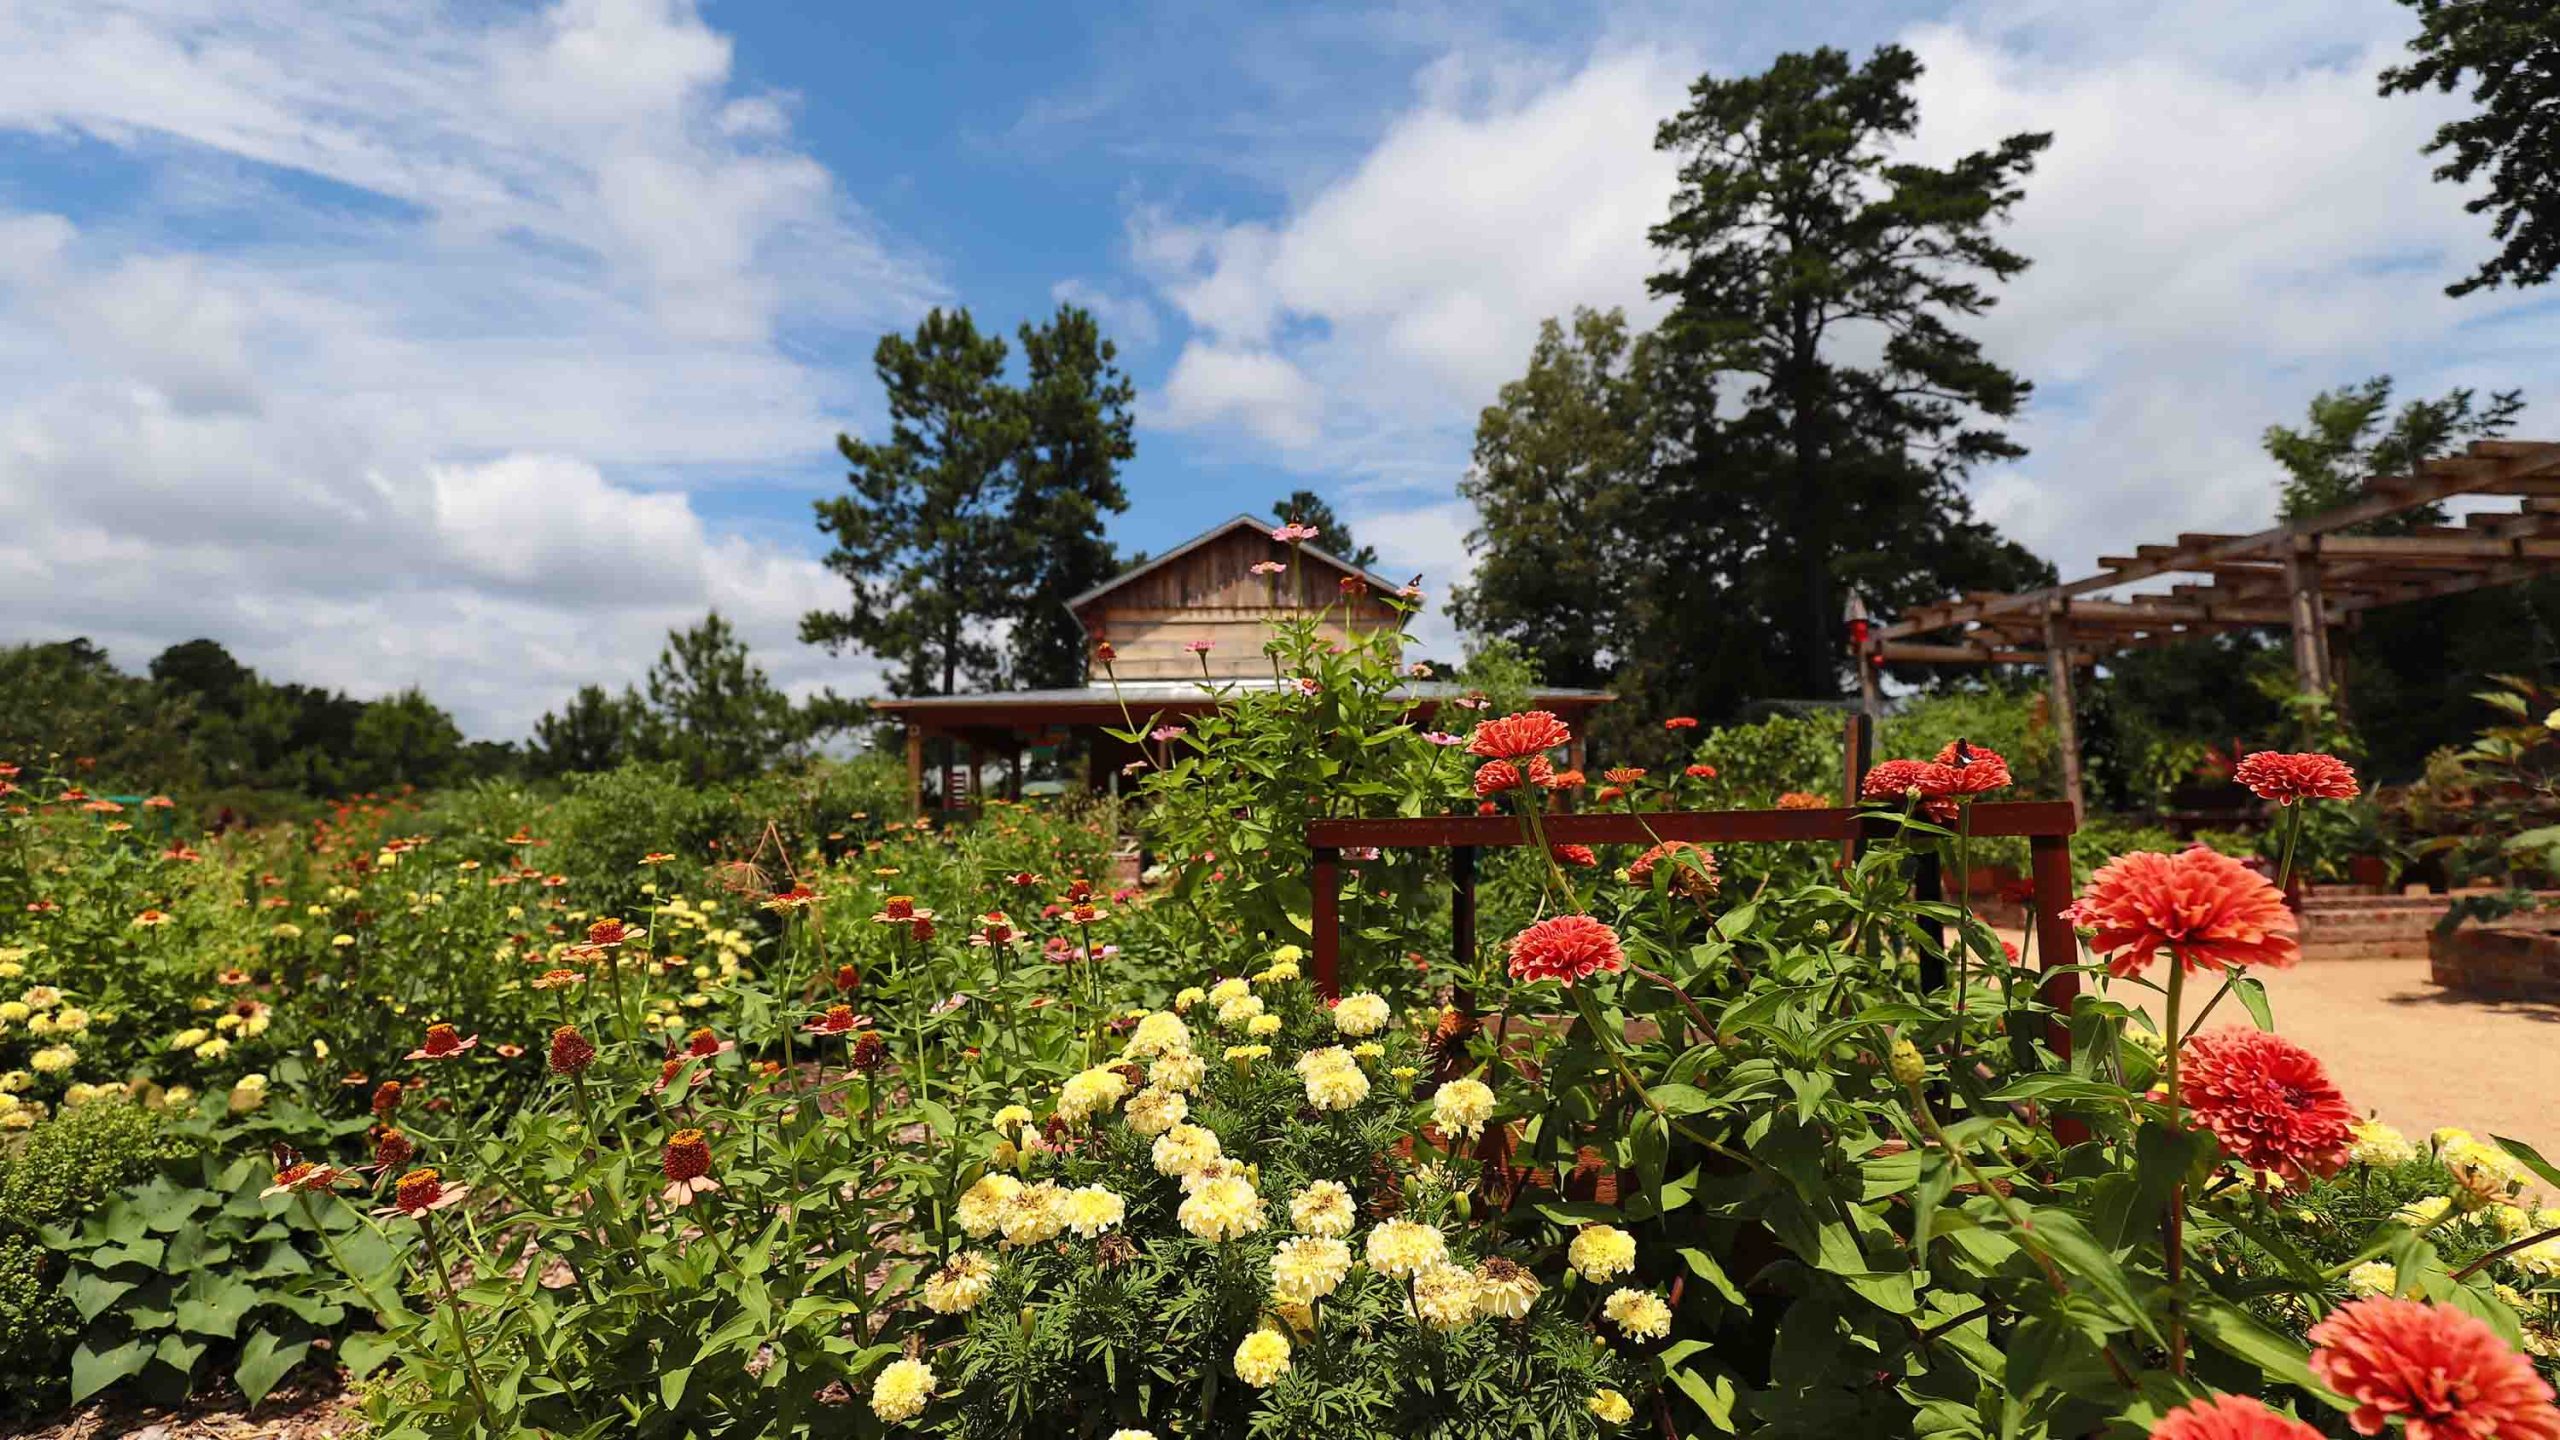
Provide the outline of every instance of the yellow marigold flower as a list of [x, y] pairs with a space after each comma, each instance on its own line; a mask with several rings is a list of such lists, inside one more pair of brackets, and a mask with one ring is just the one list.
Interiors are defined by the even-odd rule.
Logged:
[[1240, 1072], [1250, 1067], [1253, 1063], [1269, 1057], [1272, 1052], [1270, 1046], [1262, 1044], [1248, 1044], [1227, 1047], [1224, 1058]]
[[2486, 1214], [2503, 1239], [2516, 1239], [2528, 1233], [2533, 1227], [2533, 1218], [2530, 1212], [2511, 1203], [2492, 1206]]
[[1479, 1137], [1494, 1113], [1495, 1099], [1493, 1091], [1480, 1081], [1471, 1077], [1463, 1077], [1444, 1084], [1435, 1093], [1433, 1103], [1434, 1122], [1444, 1132], [1472, 1139]]
[[1365, 1246], [1366, 1260], [1372, 1269], [1397, 1278], [1412, 1276], [1446, 1260], [1446, 1240], [1437, 1228], [1409, 1220], [1393, 1219], [1381, 1223], [1371, 1231]]
[[1291, 1369], [1291, 1346], [1285, 1336], [1275, 1329], [1261, 1328], [1249, 1335], [1238, 1345], [1233, 1357], [1233, 1366], [1239, 1378], [1258, 1388], [1267, 1387]]
[[930, 1365], [918, 1359], [901, 1358], [886, 1365], [874, 1380], [869, 1405], [882, 1421], [893, 1424], [904, 1422], [921, 1413], [931, 1401], [937, 1382]]
[[1122, 1428], [1111, 1433], [1105, 1440], [1158, 1440], [1153, 1431], [1134, 1428]]
[[1284, 1241], [1274, 1253], [1271, 1263], [1273, 1295], [1283, 1301], [1306, 1303], [1329, 1296], [1346, 1276], [1352, 1258], [1346, 1241], [1328, 1236], [1300, 1236]]
[[1302, 1069], [1304, 1091], [1309, 1104], [1320, 1111], [1344, 1111], [1355, 1107], [1368, 1096], [1371, 1086], [1366, 1074], [1345, 1054], [1340, 1064]]
[[1409, 1082], [1417, 1078], [1420, 1073], [1419, 1068], [1409, 1065], [1392, 1067], [1389, 1073], [1392, 1078], [1400, 1082]]
[[1409, 1294], [1409, 1309], [1425, 1324], [1434, 1330], [1453, 1331], [1477, 1319], [1479, 1300], [1478, 1288], [1472, 1272], [1453, 1265], [1441, 1263], [1424, 1268], [1414, 1276]]
[[1041, 1181], [1016, 1191], [1006, 1199], [998, 1219], [1005, 1243], [1017, 1247], [1039, 1244], [1055, 1238], [1064, 1227], [1063, 1193], [1053, 1181]]
[[1374, 992], [1362, 991], [1343, 997], [1332, 1009], [1333, 1024], [1339, 1033], [1353, 1038], [1366, 1037], [1386, 1028], [1391, 1023], [1392, 1015], [1388, 1002]]
[[1603, 1423], [1614, 1426], [1624, 1424], [1634, 1416], [1633, 1407], [1626, 1397], [1617, 1390], [1603, 1387], [1596, 1392], [1587, 1403], [1588, 1411]]
[[2395, 1294], [2397, 1287], [2396, 1267], [2389, 1261], [2375, 1260], [2359, 1264], [2349, 1270], [2345, 1278], [2348, 1288], [2359, 1297], [2385, 1296]]
[[1128, 1102], [1123, 1113], [1124, 1119], [1131, 1129], [1142, 1136], [1157, 1137], [1187, 1117], [1188, 1103], [1182, 1094], [1150, 1086]]
[[998, 1134], [1009, 1138], [1022, 1127], [1031, 1124], [1035, 1118], [1028, 1108], [1019, 1104], [1008, 1104], [997, 1111], [992, 1120], [992, 1127]]
[[1066, 1226], [1081, 1238], [1092, 1239], [1125, 1222], [1126, 1208], [1124, 1199], [1103, 1185], [1088, 1185], [1064, 1191], [1057, 1209]]
[[65, 1045], [56, 1045], [37, 1050], [29, 1058], [29, 1066], [38, 1074], [57, 1074], [68, 1070], [77, 1062], [78, 1052], [72, 1047]]
[[1259, 1231], [1264, 1226], [1263, 1201], [1250, 1182], [1239, 1176], [1226, 1176], [1207, 1182], [1182, 1202], [1176, 1216], [1186, 1231], [1202, 1240], [1219, 1243]]
[[1268, 1038], [1277, 1034], [1283, 1029], [1283, 1021], [1279, 1016], [1266, 1013], [1253, 1017], [1246, 1025], [1248, 1035], [1257, 1038]]
[[1137, 1058], [1153, 1058], [1175, 1050], [1188, 1050], [1192, 1048], [1192, 1038], [1188, 1027], [1180, 1015], [1172, 1012], [1152, 1012], [1140, 1020], [1125, 1048], [1126, 1055]]
[[1057, 1106], [1057, 1114], [1069, 1124], [1080, 1124], [1096, 1113], [1110, 1109], [1128, 1094], [1130, 1088], [1126, 1077], [1113, 1068], [1095, 1067], [1071, 1076], [1062, 1089]]
[[1311, 1235], [1333, 1237], [1347, 1236], [1355, 1224], [1356, 1212], [1352, 1196], [1346, 1187], [1331, 1179], [1320, 1179], [1308, 1183], [1290, 1203], [1291, 1223], [1297, 1230]]
[[56, 1033], [75, 1034], [84, 1032], [91, 1025], [91, 1016], [86, 1010], [74, 1007], [65, 1007], [53, 1016], [53, 1027]]
[[1474, 1273], [1479, 1311], [1489, 1319], [1516, 1320], [1524, 1318], [1542, 1292], [1543, 1286], [1530, 1271], [1508, 1258], [1496, 1256], [1480, 1262]]
[[1660, 1297], [1649, 1291], [1620, 1288], [1611, 1293], [1603, 1304], [1603, 1315], [1632, 1338], [1640, 1340], [1660, 1339], [1668, 1334], [1672, 1317], [1669, 1308]]
[[945, 1315], [963, 1314], [974, 1308], [993, 1287], [995, 1264], [977, 1252], [963, 1250], [926, 1280], [922, 1290], [923, 1304], [935, 1313]]
[[1633, 1270], [1636, 1257], [1636, 1246], [1632, 1236], [1614, 1226], [1603, 1224], [1584, 1227], [1568, 1247], [1568, 1263], [1587, 1281], [1597, 1285]]
[[1186, 1015], [1194, 1007], [1206, 1000], [1206, 993], [1199, 987], [1193, 986], [1184, 988], [1177, 993], [1172, 1004], [1173, 1011], [1178, 1015]]
[[170, 1038], [169, 1049], [173, 1051], [192, 1050], [212, 1037], [206, 1029], [199, 1027], [191, 1027]]
[[1293, 942], [1276, 947], [1271, 953], [1270, 960], [1276, 964], [1297, 964], [1305, 958], [1305, 951]]
[[26, 1010], [33, 1011], [47, 1010], [59, 1004], [62, 997], [58, 988], [47, 985], [37, 985], [29, 988], [23, 992], [20, 1002]]
[[2419, 1157], [2417, 1147], [2395, 1128], [2376, 1120], [2365, 1120], [2354, 1125], [2349, 1158], [2356, 1163], [2388, 1167], [2408, 1163]]
[[1254, 984], [1280, 984], [1297, 981], [1302, 975], [1299, 966], [1293, 962], [1276, 962], [1254, 977]]
[[2450, 1196], [2438, 1195], [2423, 1198], [2404, 1205], [2395, 1212], [2394, 1219], [2412, 1228], [2422, 1229], [2437, 1222], [2455, 1207], [2455, 1201]]
[[1365, 1064], [1381, 1058], [1385, 1055], [1384, 1046], [1376, 1042], [1364, 1042], [1350, 1048], [1354, 1057]]
[[1000, 1230], [1004, 1212], [1014, 1198], [1026, 1187], [1011, 1175], [990, 1172], [963, 1194], [955, 1207], [954, 1218], [964, 1231], [974, 1238], [984, 1238]]
[[1175, 1093], [1186, 1093], [1195, 1089], [1205, 1080], [1205, 1061], [1190, 1049], [1166, 1052], [1154, 1062], [1149, 1071], [1150, 1082], [1156, 1088]]
[[2500, 1147], [2476, 1139], [2465, 1134], [2439, 1145], [2436, 1158], [2453, 1177], [2458, 1187], [2454, 1199], [2465, 1211], [2480, 1209], [2497, 1202], [2527, 1179], [2528, 1173]]
[[346, 948], [351, 947], [356, 943], [354, 937], [346, 932], [333, 935], [329, 943], [335, 948]]
[[1221, 1153], [1220, 1143], [1215, 1133], [1201, 1126], [1185, 1122], [1178, 1122], [1156, 1138], [1152, 1150], [1152, 1162], [1158, 1173], [1170, 1176], [1185, 1175], [1218, 1158]]
[[1250, 983], [1239, 977], [1230, 977], [1221, 980], [1208, 989], [1204, 997], [1209, 1004], [1216, 1006], [1250, 996]]
[[217, 1036], [193, 1047], [193, 1054], [197, 1059], [208, 1062], [217, 1061], [227, 1056], [230, 1048], [230, 1040]]
[[1216, 1014], [1218, 1024], [1224, 1028], [1233, 1029], [1245, 1026], [1255, 1018], [1265, 1013], [1265, 1003], [1257, 996], [1247, 995], [1218, 1004]]

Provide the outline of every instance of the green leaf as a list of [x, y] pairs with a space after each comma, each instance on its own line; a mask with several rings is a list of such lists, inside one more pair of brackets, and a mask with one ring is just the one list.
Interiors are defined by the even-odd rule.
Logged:
[[2256, 978], [2244, 976], [2234, 980], [2234, 992], [2249, 1012], [2259, 1030], [2271, 1032], [2275, 1029], [2271, 1008], [2264, 983]]
[[192, 1379], [196, 1365], [209, 1347], [209, 1342], [188, 1340], [183, 1334], [172, 1333], [162, 1338], [155, 1349], [153, 1358]]
[[692, 1371], [691, 1365], [662, 1372], [659, 1377], [659, 1390], [662, 1404], [671, 1411], [679, 1408]]
[[[1747, 1301], [1718, 1261], [1706, 1252], [1692, 1248], [1682, 1248], [1678, 1253], [1691, 1272], [1710, 1286], [1729, 1303], [1735, 1306], [1747, 1308]], [[1665, 1362], [1669, 1363], [1669, 1356], [1666, 1351]]]
[[236, 1276], [227, 1275], [209, 1280], [201, 1271], [187, 1295], [182, 1295], [176, 1302], [177, 1324], [182, 1331], [228, 1339], [236, 1336], [240, 1320], [259, 1303], [259, 1293], [255, 1287]]
[[362, 1332], [345, 1336], [338, 1346], [339, 1359], [355, 1377], [360, 1379], [368, 1375], [396, 1353], [397, 1341], [385, 1332]]
[[2062, 1266], [2085, 1280], [2120, 1311], [2123, 1317], [2157, 1340], [2159, 1336], [2154, 1321], [2133, 1292], [2127, 1273], [2111, 1252], [2097, 1242], [2069, 1212], [2041, 1208], [2033, 1213], [2033, 1240]]
[[2322, 1387], [2307, 1367], [2307, 1350], [2246, 1312], [2220, 1298], [2209, 1295], [2197, 1298], [2187, 1309], [2194, 1334], [2226, 1353], [2258, 1367], [2270, 1379], [2307, 1391], [2342, 1410], [2351, 1407]]
[[84, 1324], [95, 1319], [107, 1306], [135, 1288], [138, 1282], [113, 1280], [86, 1267], [75, 1268], [63, 1286], [63, 1293], [73, 1304]]
[[281, 1378], [301, 1362], [311, 1348], [308, 1339], [284, 1344], [272, 1332], [262, 1328], [254, 1333], [243, 1349], [240, 1361], [234, 1372], [235, 1383], [253, 1406], [263, 1400]]
[[2493, 1139], [2512, 1156], [2546, 1182], [2560, 1188], [2560, 1169], [2527, 1142], [2493, 1134]]
[[108, 1386], [140, 1372], [152, 1359], [152, 1349], [144, 1340], [134, 1339], [106, 1351], [96, 1351], [86, 1342], [74, 1351], [71, 1361], [71, 1400], [76, 1404], [96, 1394]]

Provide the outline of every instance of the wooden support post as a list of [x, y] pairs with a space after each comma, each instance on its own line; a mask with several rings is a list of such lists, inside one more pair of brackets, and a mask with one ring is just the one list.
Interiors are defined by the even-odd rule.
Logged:
[[1862, 646], [1856, 654], [1862, 713], [1870, 726], [1880, 722], [1883, 702], [1880, 683], [1879, 657], [1872, 647]]
[[1477, 912], [1477, 850], [1471, 846], [1454, 846], [1450, 852], [1450, 872], [1452, 888], [1453, 963], [1462, 976], [1472, 976], [1477, 964], [1476, 932]]
[[2292, 644], [2298, 687], [2305, 693], [2326, 695], [2330, 690], [2325, 608], [2315, 565], [2307, 563], [2299, 543], [2285, 554], [2285, 575], [2288, 592]]
[[2078, 935], [2066, 911], [2073, 898], [2073, 876], [2068, 835], [2037, 835], [2030, 837], [2034, 940], [2042, 1000], [2057, 1013], [2048, 1030], [2048, 1044], [2058, 1055], [2070, 1055], [2069, 1012], [2079, 992], [2079, 978], [2071, 968], [2080, 962]]
[[[1844, 729], [1844, 772], [1842, 805], [1853, 808], [1859, 805], [1863, 780], [1873, 763], [1874, 716], [1862, 713], [1854, 713], [1846, 718]], [[1842, 858], [1844, 865], [1854, 865], [1858, 857], [1861, 842], [1854, 836], [1842, 842]]]
[[923, 733], [920, 725], [911, 720], [906, 727], [906, 755], [910, 801], [909, 819], [920, 818], [923, 813]]
[[1311, 878], [1315, 984], [1321, 998], [1332, 1000], [1340, 996], [1339, 915], [1339, 852], [1335, 847], [1321, 846], [1312, 848], [1313, 861]]
[[2045, 654], [2051, 698], [2051, 719], [2055, 728], [2064, 778], [2064, 797], [2077, 813], [2085, 813], [2080, 747], [2072, 689], [2071, 666], [2065, 623], [2068, 601], [2048, 609], [2044, 621]]
[[1023, 752], [1017, 737], [1009, 746], [1008, 761], [1008, 784], [1007, 799], [1019, 803], [1023, 798]]

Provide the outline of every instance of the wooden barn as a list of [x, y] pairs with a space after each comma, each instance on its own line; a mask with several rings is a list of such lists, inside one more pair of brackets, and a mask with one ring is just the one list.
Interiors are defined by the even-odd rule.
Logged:
[[[1290, 565], [1292, 547], [1272, 538], [1272, 522], [1242, 514], [1066, 602], [1088, 635], [1111, 646], [1117, 693], [1089, 660], [1085, 685], [1068, 689], [983, 692], [874, 700], [873, 711], [903, 723], [913, 806], [921, 814], [930, 795], [942, 810], [970, 809], [973, 783], [993, 764], [1001, 764], [1005, 793], [1019, 797], [1026, 750], [1080, 744], [1087, 758], [1087, 782], [1099, 791], [1117, 788], [1121, 765], [1135, 753], [1102, 731], [1123, 726], [1122, 701], [1136, 714], [1177, 717], [1217, 708], [1209, 684], [1233, 691], [1268, 690], [1278, 683], [1263, 649], [1281, 619], [1312, 613], [1342, 638], [1396, 628], [1403, 616], [1389, 601], [1400, 585], [1311, 545], [1297, 546], [1298, 565]], [[1573, 721], [1613, 697], [1598, 691], [1558, 689], [1540, 693], [1536, 703]], [[1427, 713], [1464, 692], [1446, 682], [1416, 681], [1406, 687], [1416, 713]], [[947, 740], [953, 759], [928, 787], [925, 763], [928, 743]]]

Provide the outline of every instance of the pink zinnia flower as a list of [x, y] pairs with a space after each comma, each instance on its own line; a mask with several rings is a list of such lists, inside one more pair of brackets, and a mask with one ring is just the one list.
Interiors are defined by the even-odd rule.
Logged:
[[2360, 794], [2360, 784], [2351, 766], [2326, 753], [2284, 753], [2263, 750], [2244, 757], [2233, 770], [2233, 778], [2261, 798], [2285, 806], [2306, 798], [2347, 799]]
[[1593, 974], [1621, 970], [1625, 956], [1613, 929], [1587, 915], [1552, 916], [1518, 933], [1508, 942], [1509, 970], [1514, 979], [1528, 984], [1551, 979], [1569, 984], [1589, 978]]
[[1532, 710], [1485, 722], [1476, 727], [1468, 743], [1470, 753], [1486, 758], [1520, 760], [1566, 745], [1573, 738], [1569, 727], [1551, 712]]
[[2108, 958], [2110, 971], [2121, 978], [2137, 975], [2164, 949], [2188, 971], [2262, 965], [2284, 968], [2299, 959], [2295, 919], [2274, 884], [2236, 860], [2199, 845], [2174, 856], [2149, 851], [2125, 854], [2098, 870], [2074, 907], [2075, 923], [2094, 929], [2092, 949]]
[[2309, 1331], [2311, 1371], [2331, 1389], [2356, 1403], [2349, 1422], [2360, 1435], [2380, 1435], [2393, 1416], [2404, 1420], [2406, 1440], [2560, 1440], [2560, 1408], [2553, 1407], [2554, 1391], [2487, 1323], [2456, 1308], [2376, 1296], [2344, 1305]]
[[2228, 1155], [2253, 1171], [2273, 1171], [2295, 1185], [2337, 1172], [2346, 1161], [2357, 1116], [2311, 1052], [2279, 1036], [2247, 1027], [2232, 1027], [2197, 1036], [2183, 1050], [2179, 1089], [2182, 1101]]
[[2246, 1396], [2220, 1395], [2191, 1402], [2168, 1413], [2150, 1429], [2148, 1440], [2320, 1440], [2320, 1432], [2303, 1421], [2275, 1413], [2258, 1400]]

